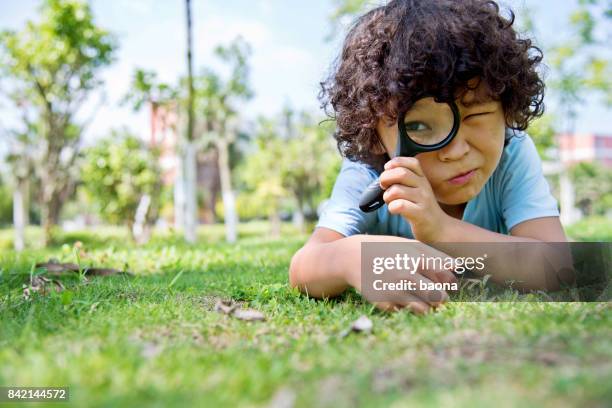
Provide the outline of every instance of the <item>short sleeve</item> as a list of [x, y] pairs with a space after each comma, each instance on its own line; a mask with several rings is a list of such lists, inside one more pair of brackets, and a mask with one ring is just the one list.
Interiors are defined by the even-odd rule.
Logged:
[[543, 217], [554, 216], [559, 216], [558, 205], [556, 200], [551, 193], [549, 185], [543, 174], [541, 161], [534, 143], [527, 134], [521, 134], [512, 138], [506, 149], [503, 166], [504, 170], [501, 175], [501, 205], [502, 215], [508, 231], [518, 224], [527, 220]]
[[344, 158], [341, 168], [334, 185], [330, 199], [326, 203], [323, 207], [316, 227], [325, 227], [336, 231], [346, 236], [365, 233], [376, 220], [376, 212], [365, 213], [359, 209], [359, 202], [362, 191], [364, 191], [368, 184], [376, 178], [376, 174], [372, 172], [364, 165]]

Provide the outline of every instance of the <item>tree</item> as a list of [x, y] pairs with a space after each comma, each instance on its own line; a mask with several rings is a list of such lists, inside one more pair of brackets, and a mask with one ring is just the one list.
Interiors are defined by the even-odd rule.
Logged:
[[278, 167], [283, 159], [284, 144], [279, 134], [276, 123], [272, 120], [261, 116], [258, 120], [257, 129], [254, 140], [255, 150], [249, 154], [239, 170], [239, 177], [246, 189], [245, 194], [251, 194], [253, 203], [264, 203], [263, 211], [268, 216], [272, 237], [279, 237], [281, 222], [280, 212], [283, 201], [290, 195], [283, 184], [282, 175]]
[[220, 46], [215, 49], [215, 53], [219, 58], [230, 66], [231, 72], [229, 78], [225, 80], [216, 73], [207, 69], [202, 70], [201, 74], [194, 78], [194, 108], [200, 119], [197, 129], [197, 133], [202, 135], [202, 140], [205, 145], [216, 150], [218, 154], [218, 162], [224, 211], [224, 217], [226, 229], [226, 238], [228, 242], [234, 242], [237, 237], [237, 227], [238, 219], [232, 182], [230, 162], [230, 146], [235, 142], [239, 132], [239, 115], [238, 104], [253, 97], [248, 83], [249, 69], [247, 61], [250, 52], [250, 46], [239, 36], [228, 47]]
[[[249, 190], [257, 197], [266, 200], [273, 233], [278, 234], [279, 218], [278, 213], [284, 200], [290, 199], [294, 207], [298, 226], [302, 231], [304, 226], [303, 221], [306, 213], [314, 214], [319, 202], [326, 198], [322, 192], [323, 188], [328, 188], [330, 175], [338, 166], [340, 158], [335, 149], [331, 133], [331, 122], [317, 123], [311, 116], [304, 112], [297, 115], [287, 107], [282, 114], [281, 120], [275, 121], [270, 119], [260, 118], [256, 140], [257, 149], [249, 155], [241, 170], [241, 178]], [[334, 178], [338, 175], [335, 170]]]
[[584, 162], [574, 165], [570, 170], [570, 177], [576, 188], [576, 193], [577, 199], [575, 204], [582, 212], [585, 216], [594, 215], [605, 215], [612, 207], [612, 170], [597, 162]]
[[181, 173], [182, 177], [179, 177], [179, 182], [184, 182], [183, 187], [185, 203], [184, 227], [185, 237], [186, 241], [192, 243], [196, 241], [197, 213], [197, 174], [196, 151], [194, 143], [194, 97], [193, 74], [192, 49], [192, 34], [191, 1], [186, 0], [187, 53], [186, 54], [188, 72], [187, 79], [187, 96], [186, 100], [187, 124], [185, 139], [179, 146], [181, 160], [180, 161]]
[[331, 166], [335, 166], [339, 158], [334, 146], [333, 140], [330, 136], [333, 132], [330, 122], [325, 122], [319, 126], [309, 114], [302, 112], [297, 123], [292, 125], [295, 129], [291, 138], [285, 144], [282, 159], [279, 163], [283, 187], [290, 191], [296, 206], [297, 223], [300, 230], [304, 229], [303, 221], [307, 212], [315, 215], [317, 206], [317, 200], [324, 185]]
[[31, 110], [39, 127], [34, 144], [36, 148], [36, 169], [41, 182], [41, 214], [44, 227], [45, 243], [49, 243], [53, 226], [57, 224], [62, 206], [75, 187], [74, 164], [78, 154], [83, 124], [77, 123], [76, 116], [80, 108], [91, 92], [102, 83], [99, 76], [101, 69], [111, 63], [116, 46], [114, 38], [105, 30], [95, 25], [89, 5], [85, 2], [73, 0], [46, 0], [42, 3], [40, 23], [28, 22], [20, 32], [4, 31], [0, 34], [0, 68], [5, 76], [11, 80], [9, 96], [16, 104], [24, 100], [31, 102]]
[[[130, 134], [126, 130], [112, 132], [111, 136], [102, 140], [94, 147], [90, 148], [86, 151], [82, 174], [83, 188], [98, 208], [100, 214], [105, 221], [115, 224], [126, 224], [133, 240], [140, 242], [147, 240], [151, 225], [156, 221], [160, 205], [159, 200], [161, 189], [161, 180], [157, 149], [150, 148], [135, 136]], [[134, 228], [138, 213], [139, 206], [143, 214], [144, 225], [149, 227], [142, 230], [140, 234], [135, 234]]]
[[369, 9], [375, 6], [379, 3], [371, 0], [333, 0], [334, 6], [334, 10], [329, 17], [329, 19], [331, 26], [331, 31], [326, 39], [329, 41], [337, 35], [339, 30], [343, 26], [347, 26], [350, 21], [357, 16], [363, 13]]
[[587, 93], [591, 95], [598, 93], [604, 97], [604, 102], [608, 107], [612, 106], [612, 71], [611, 62], [602, 51], [606, 49], [611, 33], [604, 29], [600, 30], [600, 39], [596, 34], [596, 27], [609, 28], [609, 21], [612, 17], [612, 5], [608, 2], [607, 6], [596, 0], [579, 0], [579, 6], [570, 16], [569, 26], [571, 30], [571, 38], [549, 47], [549, 60], [553, 69], [549, 84], [557, 96], [565, 121], [564, 130], [568, 133], [573, 133], [579, 107], [583, 104]]

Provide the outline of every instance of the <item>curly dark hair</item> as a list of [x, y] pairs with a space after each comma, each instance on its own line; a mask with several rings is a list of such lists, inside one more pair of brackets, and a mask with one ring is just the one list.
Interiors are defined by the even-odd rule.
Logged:
[[532, 119], [543, 114], [544, 83], [536, 70], [543, 57], [542, 51], [527, 38], [520, 38], [512, 27], [515, 15], [510, 9], [508, 18], [502, 16], [497, 2], [481, 0], [394, 0], [368, 12], [356, 20], [346, 36], [341, 53], [332, 66], [330, 76], [322, 83], [319, 98], [327, 115], [336, 121], [335, 137], [341, 155], [355, 161], [360, 161], [380, 169], [388, 157], [385, 153], [379, 154], [381, 143], [376, 132], [376, 125], [379, 119], [396, 120], [398, 113], [404, 111], [426, 94], [434, 97], [438, 101], [449, 101], [462, 97], [468, 89], [476, 89], [467, 82], [474, 78], [485, 81], [488, 97], [501, 101], [507, 128], [524, 131]]

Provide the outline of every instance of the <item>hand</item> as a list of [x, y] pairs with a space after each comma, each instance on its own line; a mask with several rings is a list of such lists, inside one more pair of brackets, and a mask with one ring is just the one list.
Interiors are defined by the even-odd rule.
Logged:
[[[443, 290], [420, 290], [420, 282], [450, 283], [457, 283], [458, 281], [454, 274], [448, 269], [439, 269], [434, 265], [424, 265], [413, 274], [403, 272], [391, 277], [391, 271], [385, 272], [385, 282], [399, 281], [405, 279], [414, 282], [416, 290], [389, 292], [389, 298], [382, 301], [368, 298], [372, 291], [362, 291], [362, 274], [360, 256], [353, 257], [354, 261], [344, 276], [346, 283], [353, 287], [362, 294], [364, 298], [381, 310], [390, 311], [397, 311], [405, 308], [417, 314], [425, 314], [437, 308], [449, 299], [448, 293]], [[435, 257], [448, 258], [447, 254], [413, 239], [409, 246], [408, 256], [413, 257]]]
[[445, 213], [438, 204], [430, 184], [421, 168], [419, 161], [413, 157], [395, 157], [385, 164], [385, 169], [380, 177], [380, 186], [386, 190], [383, 196], [384, 201], [388, 204], [388, 209], [391, 214], [401, 214], [411, 225], [414, 237], [421, 242], [437, 242], [444, 233], [444, 229], [450, 220], [450, 216]]

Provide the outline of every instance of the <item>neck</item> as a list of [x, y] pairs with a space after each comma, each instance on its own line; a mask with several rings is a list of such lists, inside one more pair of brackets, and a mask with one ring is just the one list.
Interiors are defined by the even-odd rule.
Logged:
[[440, 206], [445, 213], [454, 218], [458, 219], [462, 219], [465, 208], [467, 204], [468, 203], [463, 203], [454, 205], [450, 205], [441, 203], [439, 203]]

